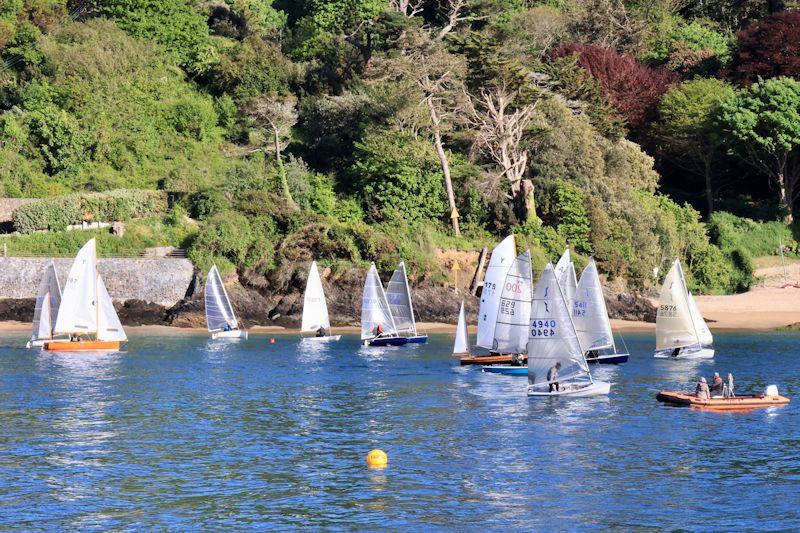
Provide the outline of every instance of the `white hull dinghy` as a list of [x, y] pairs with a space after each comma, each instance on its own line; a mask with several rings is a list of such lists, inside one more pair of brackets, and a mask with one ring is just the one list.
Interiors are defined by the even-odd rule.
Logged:
[[302, 320], [300, 333], [318, 333], [320, 329], [324, 330], [325, 335], [303, 337], [304, 341], [323, 342], [329, 342], [341, 340], [341, 335], [331, 335], [331, 329], [328, 310], [324, 292], [316, 261], [312, 261], [308, 276], [304, 297]]
[[[527, 349], [528, 355], [528, 396], [536, 398], [553, 397], [582, 397], [608, 395], [610, 391], [610, 384], [602, 381], [595, 381], [592, 377], [565, 297], [561, 289], [552, 264], [548, 264], [534, 289]], [[551, 379], [553, 371], [558, 372], [558, 376]]]
[[248, 332], [240, 328], [238, 322], [216, 265], [213, 265], [208, 274], [204, 290], [207, 325], [208, 330], [211, 334], [212, 339], [238, 340], [248, 338]]
[[602, 286], [594, 259], [590, 259], [588, 264], [584, 269], [579, 280], [571, 305], [573, 322], [582, 346], [586, 353], [587, 362], [602, 364], [618, 364], [627, 362], [629, 354], [617, 352], [606, 305]]
[[408, 338], [398, 335], [396, 326], [378, 272], [373, 262], [367, 274], [362, 295], [361, 328], [361, 341], [364, 346], [400, 346], [408, 343]]
[[713, 337], [686, 285], [685, 278], [679, 261], [675, 260], [663, 283], [660, 293], [656, 324], [656, 348], [653, 357], [667, 359], [709, 359], [714, 357]]

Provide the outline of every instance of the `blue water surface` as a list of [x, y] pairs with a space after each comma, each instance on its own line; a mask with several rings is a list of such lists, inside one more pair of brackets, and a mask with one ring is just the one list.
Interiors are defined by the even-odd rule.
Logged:
[[[689, 389], [700, 375], [735, 373], [738, 392], [760, 391], [773, 382], [790, 398], [800, 390], [800, 335], [793, 333], [717, 333], [717, 357], [710, 363], [652, 359], [653, 335], [626, 334], [632, 361], [620, 367], [593, 367], [596, 377], [613, 383], [610, 397], [579, 399], [527, 399], [525, 378], [488, 374], [458, 364], [450, 354], [452, 338], [433, 335], [429, 344], [392, 348], [363, 348], [354, 335], [332, 344], [301, 343], [293, 336], [279, 336], [273, 345], [261, 334], [241, 342], [212, 342], [202, 335], [133, 336], [125, 353], [104, 356], [55, 354], [23, 349], [24, 337], [6, 334], [0, 341], [0, 529], [97, 531], [104, 530], [384, 529], [397, 530], [563, 530], [655, 528], [702, 530], [783, 530], [800, 528], [800, 397], [787, 407], [741, 413], [712, 413], [660, 406], [655, 400], [657, 389]], [[386, 450], [390, 464], [385, 470], [368, 470], [363, 459], [372, 447]]]

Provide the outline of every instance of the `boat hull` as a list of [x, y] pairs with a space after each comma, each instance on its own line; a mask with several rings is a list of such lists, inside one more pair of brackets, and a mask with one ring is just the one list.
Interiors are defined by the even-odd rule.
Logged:
[[[513, 355], [507, 355], [464, 356], [460, 358], [460, 365], [490, 365], [503, 364], [510, 365], [513, 361]], [[523, 364], [527, 362], [527, 356], [523, 355], [521, 361]]]
[[381, 338], [367, 339], [363, 341], [365, 345], [377, 347], [394, 346], [400, 346], [404, 345], [408, 343], [408, 338], [404, 337], [383, 337]]
[[610, 383], [601, 381], [595, 381], [593, 382], [563, 384], [564, 390], [549, 392], [546, 387], [536, 386], [537, 387], [529, 386], [527, 392], [527, 396], [536, 398], [557, 397], [587, 397], [608, 395], [610, 392]]
[[428, 335], [416, 335], [418, 336], [408, 337], [408, 343], [427, 343], [428, 339]]
[[121, 341], [86, 341], [82, 340], [73, 342], [69, 341], [58, 341], [46, 342], [43, 347], [44, 350], [62, 352], [91, 352], [106, 351], [111, 352], [120, 350], [121, 345]]
[[599, 355], [599, 356], [591, 358], [587, 358], [587, 363], [600, 364], [622, 364], [628, 362], [629, 354], [616, 353], [616, 354]]
[[337, 341], [341, 339], [342, 335], [329, 335], [331, 336], [313, 337], [303, 337], [301, 340], [311, 342], [318, 342], [323, 343]]
[[228, 331], [223, 331], [213, 332], [211, 338], [216, 340], [217, 339], [227, 339], [231, 340], [244, 339], [248, 339], [248, 332], [245, 330], [232, 330]]
[[703, 399], [697, 398], [694, 394], [666, 391], [661, 391], [656, 398], [659, 402], [674, 406], [689, 407], [694, 409], [724, 411], [737, 410], [748, 410], [752, 409], [773, 407], [786, 405], [790, 402], [789, 398], [779, 395], [768, 396], [764, 395], [738, 396], [728, 398], [716, 397], [708, 399]]
[[483, 372], [501, 374], [505, 375], [526, 376], [528, 375], [528, 366], [498, 365], [489, 365], [482, 368]]
[[654, 352], [654, 358], [665, 359], [713, 359], [715, 352], [713, 348], [703, 347], [691, 347], [689, 348], [681, 348], [677, 355], [672, 355], [674, 350], [665, 350]]

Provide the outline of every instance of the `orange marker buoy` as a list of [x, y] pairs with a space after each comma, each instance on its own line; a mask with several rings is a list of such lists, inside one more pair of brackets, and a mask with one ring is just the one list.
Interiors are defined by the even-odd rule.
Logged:
[[269, 344], [273, 344], [277, 341], [276, 340], [275, 338], [270, 338], [269, 342], [271, 343]]
[[367, 465], [371, 468], [384, 468], [387, 466], [388, 460], [387, 454], [383, 451], [379, 449], [372, 449], [368, 454], [366, 458]]

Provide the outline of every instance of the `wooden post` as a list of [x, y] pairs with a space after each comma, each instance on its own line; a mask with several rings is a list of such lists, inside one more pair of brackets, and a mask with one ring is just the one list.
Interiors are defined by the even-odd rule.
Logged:
[[454, 279], [454, 288], [456, 292], [459, 290], [458, 277], [458, 273], [460, 269], [460, 264], [456, 261], [453, 265], [452, 267]]
[[476, 295], [479, 284], [482, 279], [482, 275], [484, 266], [488, 252], [488, 247], [483, 247], [480, 254], [477, 268], [473, 277], [470, 287], [470, 291], [472, 295]]

